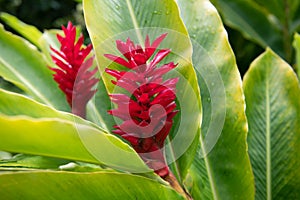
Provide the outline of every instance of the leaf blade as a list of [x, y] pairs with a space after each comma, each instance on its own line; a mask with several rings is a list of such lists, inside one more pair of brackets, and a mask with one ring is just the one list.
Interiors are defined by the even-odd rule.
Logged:
[[[0, 149], [12, 152], [16, 152], [28, 154], [61, 158], [71, 160], [78, 160], [100, 164], [102, 162], [113, 167], [120, 168], [124, 165], [124, 170], [131, 170], [136, 171], [140, 170], [144, 172], [148, 169], [133, 149], [114, 136], [109, 134], [99, 127], [92, 123], [69, 113], [58, 111], [51, 107], [42, 104], [22, 95], [6, 91], [0, 89], [0, 118], [1, 130], [0, 135], [1, 139], [0, 144]], [[121, 160], [117, 155], [121, 155]], [[11, 109], [13, 105], [14, 109]]]
[[246, 112], [248, 118], [249, 128], [248, 142], [249, 146], [249, 152], [254, 173], [256, 180], [256, 199], [276, 199], [287, 198], [291, 199], [299, 197], [299, 173], [296, 172], [300, 169], [299, 152], [297, 145], [300, 141], [299, 122], [300, 105], [299, 101], [300, 97], [300, 92], [299, 83], [291, 67], [281, 59], [272, 50], [268, 49], [251, 64], [250, 69], [245, 76], [244, 81], [244, 87], [247, 107]]
[[200, 146], [198, 148], [198, 152], [190, 170], [186, 184], [192, 192], [192, 196], [196, 199], [254, 199], [254, 183], [249, 158], [247, 154], [246, 138], [247, 130], [247, 124], [244, 110], [245, 105], [240, 76], [235, 61], [234, 55], [230, 47], [224, 27], [220, 18], [216, 10], [210, 2], [206, 0], [201, 0], [189, 2], [182, 0], [177, 0], [181, 10], [181, 14], [192, 39], [193, 47], [193, 61], [198, 77], [198, 83], [200, 87], [203, 110], [203, 120], [201, 128]]
[[38, 52], [34, 46], [30, 44], [26, 41], [21, 38], [14, 35], [4, 30], [4, 29], [1, 25], [0, 30], [0, 43], [1, 47], [0, 52], [0, 74], [2, 77], [18, 86], [34, 99], [46, 104], [65, 111], [69, 111], [70, 110], [68, 105], [63, 94], [59, 89], [57, 85], [53, 80], [51, 71], [47, 68], [47, 64], [44, 59], [42, 55]]
[[[27, 199], [89, 199], [135, 199], [137, 198], [142, 199], [185, 199], [168, 186], [141, 176], [111, 172], [78, 173], [70, 172], [59, 172], [37, 171], [35, 172], [24, 172], [0, 174], [0, 181], [2, 190], [0, 192], [1, 196], [6, 199], [14, 199], [18, 198]], [[35, 188], [33, 193], [32, 188]]]
[[[114, 136], [89, 126], [80, 124], [75, 124], [69, 121], [65, 121], [60, 119], [48, 119], [50, 118], [33, 119], [28, 117], [16, 116], [11, 117], [0, 115], [0, 122], [2, 129], [0, 134], [1, 138], [0, 149], [9, 152], [17, 152], [27, 154], [37, 155], [74, 160], [99, 164], [103, 164], [120, 170], [146, 172], [149, 170], [134, 151], [134, 150]], [[18, 130], [20, 129], [24, 130], [21, 132]], [[14, 140], [10, 138], [19, 138]]]
[[33, 44], [38, 47], [40, 47], [38, 40], [42, 37], [42, 33], [35, 27], [24, 23], [14, 16], [7, 13], [1, 13], [0, 15], [0, 19], [2, 20], [12, 28], [20, 34], [27, 39]]

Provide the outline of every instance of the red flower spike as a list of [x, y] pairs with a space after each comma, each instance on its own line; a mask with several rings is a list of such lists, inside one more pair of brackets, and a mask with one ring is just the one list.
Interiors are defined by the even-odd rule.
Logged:
[[169, 169], [166, 163], [162, 149], [166, 138], [171, 130], [173, 123], [173, 118], [176, 114], [175, 91], [176, 85], [178, 78], [169, 79], [163, 82], [163, 75], [178, 66], [172, 62], [165, 64], [157, 68], [157, 64], [165, 58], [170, 53], [170, 49], [164, 49], [160, 50], [153, 56], [156, 50], [167, 34], [160, 35], [151, 45], [148, 35], [146, 38], [144, 50], [140, 45], [136, 45], [128, 38], [126, 42], [116, 41], [117, 48], [122, 53], [122, 57], [108, 54], [104, 54], [107, 58], [131, 70], [132, 71], [119, 71], [107, 68], [105, 71], [116, 79], [112, 83], [127, 90], [132, 95], [120, 94], [110, 94], [111, 101], [117, 104], [118, 108], [107, 112], [123, 120], [122, 124], [113, 126], [117, 129], [112, 132], [119, 135], [129, 142], [147, 165], [155, 171], [160, 177], [167, 177], [169, 174]]
[[86, 114], [86, 106], [88, 102], [93, 96], [97, 90], [92, 89], [99, 80], [93, 76], [97, 73], [97, 68], [89, 70], [93, 64], [94, 56], [86, 60], [86, 58], [92, 50], [92, 46], [90, 43], [87, 47], [83, 47], [84, 38], [81, 34], [76, 42], [76, 28], [70, 21], [67, 27], [61, 26], [64, 33], [64, 36], [57, 34], [57, 38], [61, 45], [60, 50], [55, 50], [54, 48], [50, 47], [52, 51], [52, 59], [54, 63], [59, 67], [57, 68], [49, 68], [56, 73], [53, 74], [54, 80], [59, 84], [59, 88], [65, 93], [67, 101], [72, 109], [72, 113], [85, 118]]

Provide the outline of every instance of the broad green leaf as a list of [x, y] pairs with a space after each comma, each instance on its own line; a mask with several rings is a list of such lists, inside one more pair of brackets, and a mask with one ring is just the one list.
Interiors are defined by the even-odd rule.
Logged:
[[249, 148], [249, 152], [256, 182], [256, 199], [265, 199], [269, 200], [274, 199], [299, 199], [300, 195], [300, 151], [299, 147], [300, 143], [300, 92], [299, 83], [291, 67], [272, 51], [268, 48], [265, 53], [258, 57], [251, 65], [249, 70], [244, 78], [244, 88], [247, 108], [246, 110], [249, 126], [248, 142]]
[[149, 35], [151, 42], [160, 35], [167, 32], [168, 34], [166, 38], [162, 43], [159, 48], [168, 48], [172, 49], [172, 55], [169, 55], [160, 65], [168, 61], [179, 62], [178, 66], [168, 75], [171, 77], [180, 77], [177, 87], [177, 98], [180, 112], [175, 119], [174, 126], [170, 134], [171, 138], [166, 146], [168, 163], [175, 162], [172, 168], [179, 181], [183, 179], [193, 159], [198, 141], [198, 130], [201, 120], [200, 96], [195, 73], [191, 63], [191, 54], [192, 50], [189, 38], [187, 32], [179, 15], [178, 8], [174, 0], [160, 1], [162, 0], [149, 0], [145, 1], [133, 0], [118, 0], [112, 1], [90, 0], [83, 1], [85, 19], [87, 26], [96, 54], [99, 69], [109, 94], [118, 91], [111, 82], [112, 78], [107, 74], [103, 72], [106, 67], [117, 69], [124, 69], [120, 65], [114, 64], [103, 56], [104, 53], [114, 54], [119, 55], [115, 42], [118, 39], [125, 40], [129, 37], [136, 43], [143, 45], [145, 39], [147, 34]]
[[194, 199], [227, 199], [231, 200], [236, 199], [254, 199], [254, 183], [246, 143], [247, 125], [245, 113], [245, 105], [241, 79], [235, 61], [234, 55], [230, 47], [225, 29], [216, 10], [208, 0], [196, 0], [192, 1], [178, 0], [179, 5], [182, 17], [186, 25], [192, 39], [193, 47], [193, 63], [198, 75], [198, 83], [200, 87], [203, 110], [203, 120], [201, 128], [201, 137], [197, 155], [189, 171], [189, 175], [186, 181], [186, 186], [189, 188]]
[[45, 30], [43, 33], [38, 30], [35, 26], [29, 25], [23, 22], [14, 16], [7, 13], [0, 13], [0, 19], [2, 20], [22, 36], [33, 44], [39, 49], [43, 52], [43, 54], [45, 57], [48, 64], [49, 65], [54, 66], [54, 64], [50, 55], [50, 45], [56, 48], [57, 49], [59, 49], [59, 44], [56, 38], [56, 34], [63, 31], [51, 29], [53, 30]]
[[0, 25], [0, 76], [9, 81], [13, 83], [17, 86], [23, 90], [29, 95], [36, 100], [47, 105], [52, 106], [58, 109], [66, 111], [70, 110], [68, 105], [63, 94], [59, 89], [58, 86], [53, 79], [51, 70], [48, 69], [47, 64], [42, 55], [37, 51], [35, 47], [23, 39], [8, 32], [4, 30], [3, 26]]
[[146, 172], [149, 170], [138, 156], [133, 149], [116, 137], [87, 125], [80, 124], [60, 119], [42, 118], [36, 119], [23, 116], [10, 116], [0, 115], [0, 125], [1, 129], [0, 136], [1, 140], [0, 145], [0, 150], [11, 152], [17, 152], [27, 154], [38, 155], [86, 162], [103, 164], [111, 167], [117, 169], [134, 172]]
[[263, 47], [269, 46], [280, 55], [284, 57], [286, 52], [284, 52], [283, 38], [282, 29], [281, 25], [278, 25], [277, 21], [272, 18], [267, 10], [260, 6], [256, 2], [249, 0], [213, 0], [213, 2], [221, 13], [223, 17], [226, 24], [231, 27], [239, 31], [247, 38], [259, 44]]
[[39, 39], [42, 37], [42, 33], [35, 27], [24, 23], [14, 16], [7, 13], [0, 13], [0, 19], [2, 20], [17, 32], [25, 38], [27, 39], [33, 44], [38, 47], [40, 47]]
[[297, 33], [295, 33], [294, 38], [293, 45], [296, 51], [296, 66], [295, 68], [298, 75], [299, 81], [300, 79], [300, 35]]
[[[0, 149], [12, 152], [16, 152], [55, 157], [67, 159], [79, 160], [96, 163], [102, 163], [109, 165], [116, 165], [120, 164], [122, 170], [123, 164], [127, 170], [132, 168], [136, 172], [135, 166], [139, 169], [145, 166], [133, 150], [113, 136], [108, 134], [97, 126], [72, 114], [58, 111], [50, 107], [37, 102], [22, 95], [6, 91], [0, 89], [0, 116], [2, 120], [0, 138]], [[102, 159], [102, 155], [97, 154], [106, 154], [114, 158], [112, 163], [106, 163]], [[74, 150], [69, 150], [63, 151], [64, 148], [69, 148], [69, 145], [73, 145]], [[92, 161], [90, 154], [96, 154]], [[118, 156], [123, 156], [123, 160], [118, 160]], [[58, 137], [61, 143], [56, 142]], [[40, 143], [44, 140], [44, 146]], [[75, 153], [78, 149], [79, 154]], [[8, 124], [4, 122], [8, 120]], [[21, 124], [24, 124], [23, 129]], [[22, 140], [22, 137], [27, 138]], [[18, 143], [22, 144], [20, 147]], [[129, 165], [128, 160], [131, 161]], [[121, 163], [125, 161], [127, 163]]]
[[6, 199], [23, 199], [27, 200], [34, 199], [46, 200], [51, 199], [62, 199], [66, 200], [71, 199], [129, 199], [175, 199], [185, 199], [167, 185], [164, 185], [156, 181], [143, 177], [134, 175], [111, 172], [78, 173], [72, 172], [61, 172], [39, 171], [34, 172], [28, 172], [8, 173], [0, 174], [0, 184], [1, 188], [0, 193], [1, 198]]
[[0, 114], [2, 114], [8, 116], [17, 116], [19, 115], [26, 116], [34, 118], [50, 118], [57, 119], [57, 118], [61, 119], [80, 124], [92, 126], [102, 131], [104, 131], [104, 130], [88, 121], [81, 118], [70, 113], [58, 111], [53, 108], [35, 101], [29, 98], [22, 95], [10, 92], [0, 89]]
[[[0, 89], [0, 117], [3, 121], [0, 120], [1, 127], [0, 138], [0, 149], [6, 151], [48, 156], [73, 160], [80, 160], [88, 162], [107, 164], [125, 170], [130, 170], [135, 172], [139, 169], [145, 170], [146, 168], [136, 153], [124, 143], [112, 135], [106, 134], [106, 132], [90, 122], [82, 119], [72, 114], [58, 111], [50, 107], [37, 102], [22, 95], [6, 91]], [[56, 142], [58, 137], [61, 142]], [[118, 156], [123, 156], [120, 160]]]

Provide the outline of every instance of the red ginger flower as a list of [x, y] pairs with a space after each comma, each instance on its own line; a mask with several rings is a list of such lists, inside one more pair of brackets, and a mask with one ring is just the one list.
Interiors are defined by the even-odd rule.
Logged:
[[123, 120], [122, 124], [114, 126], [114, 133], [119, 135], [128, 141], [139, 154], [146, 164], [162, 177], [169, 175], [169, 170], [164, 158], [162, 150], [165, 140], [169, 133], [173, 124], [173, 118], [178, 111], [173, 110], [176, 108], [175, 97], [176, 99], [175, 90], [178, 78], [169, 79], [164, 82], [162, 76], [177, 66], [172, 62], [165, 64], [158, 68], [156, 65], [170, 53], [170, 49], [163, 49], [158, 51], [150, 61], [150, 59], [160, 44], [167, 34], [164, 34], [159, 37], [151, 44], [148, 36], [146, 37], [144, 50], [140, 45], [136, 45], [128, 38], [125, 43], [117, 39], [116, 43], [118, 50], [122, 53], [126, 60], [121, 57], [108, 54], [105, 55], [107, 58], [132, 70], [130, 71], [119, 71], [106, 68], [106, 72], [116, 78], [112, 83], [127, 90], [131, 95], [130, 97], [125, 94], [110, 94], [111, 100], [118, 105], [117, 109], [108, 111], [108, 113], [117, 117]]
[[53, 71], [56, 72], [53, 76], [55, 81], [59, 84], [59, 88], [65, 93], [67, 101], [72, 109], [72, 113], [85, 118], [86, 114], [86, 106], [88, 102], [97, 91], [92, 89], [99, 80], [93, 76], [97, 73], [97, 68], [90, 71], [89, 70], [93, 63], [93, 56], [85, 61], [85, 59], [92, 50], [92, 46], [90, 43], [87, 47], [83, 47], [84, 38], [81, 34], [76, 43], [76, 28], [70, 21], [67, 27], [61, 26], [64, 33], [64, 36], [57, 34], [57, 38], [61, 44], [60, 51], [53, 49], [55, 48], [50, 47], [55, 54], [52, 54], [52, 58], [54, 62], [59, 68], [49, 68]]

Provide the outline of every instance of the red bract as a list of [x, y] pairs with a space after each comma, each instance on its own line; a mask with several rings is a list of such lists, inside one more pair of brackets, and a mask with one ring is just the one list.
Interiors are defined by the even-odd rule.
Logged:
[[93, 76], [97, 73], [97, 68], [89, 71], [93, 63], [93, 56], [85, 61], [86, 58], [92, 49], [92, 45], [90, 43], [87, 47], [83, 47], [84, 38], [81, 34], [76, 42], [76, 28], [70, 21], [67, 27], [61, 26], [64, 33], [64, 36], [57, 34], [57, 38], [61, 44], [60, 51], [50, 47], [53, 53], [52, 58], [54, 62], [59, 68], [49, 68], [56, 73], [53, 76], [55, 81], [59, 84], [59, 88], [65, 93], [67, 100], [72, 109], [73, 113], [84, 118], [86, 114], [86, 105], [95, 93], [97, 91], [92, 89], [99, 80]]
[[144, 50], [140, 45], [136, 45], [128, 38], [126, 42], [116, 41], [118, 50], [122, 53], [125, 59], [114, 55], [106, 54], [106, 57], [115, 62], [130, 69], [129, 71], [119, 71], [107, 68], [106, 72], [116, 78], [112, 83], [127, 90], [131, 96], [124, 94], [110, 94], [111, 100], [118, 105], [117, 109], [107, 111], [111, 114], [123, 120], [122, 124], [113, 126], [117, 129], [112, 131], [130, 142], [133, 147], [139, 154], [146, 164], [162, 177], [165, 177], [170, 173], [164, 157], [162, 149], [166, 138], [171, 130], [173, 123], [173, 118], [177, 112], [175, 110], [176, 106], [175, 99], [176, 97], [175, 92], [176, 84], [179, 78], [174, 78], [163, 81], [163, 75], [177, 66], [172, 62], [165, 64], [160, 67], [156, 65], [170, 53], [170, 49], [164, 49], [160, 50], [153, 56], [154, 53], [159, 45], [166, 36], [166, 33], [160, 36], [151, 44], [148, 36], [146, 37]]

